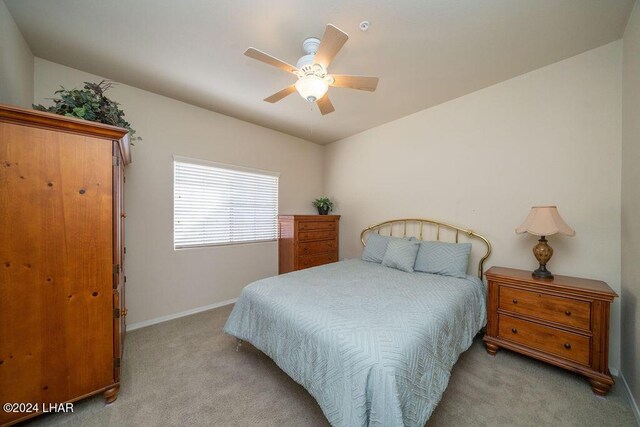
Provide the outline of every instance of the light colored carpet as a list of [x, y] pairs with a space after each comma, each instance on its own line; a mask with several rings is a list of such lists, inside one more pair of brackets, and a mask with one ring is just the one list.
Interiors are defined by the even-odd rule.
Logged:
[[[328, 424], [315, 400], [301, 387], [280, 370], [268, 357], [249, 345], [235, 352], [235, 339], [224, 334], [222, 329], [232, 307], [228, 306], [131, 332], [127, 336], [123, 367], [122, 387], [117, 401], [106, 407], [101, 395], [75, 404], [75, 414], [51, 414], [33, 420], [32, 425], [133, 426], [183, 426], [192, 425], [225, 426], [324, 426]], [[635, 426], [635, 421], [621, 384], [616, 384], [606, 398], [598, 398], [592, 393], [587, 381], [577, 375], [507, 351], [500, 351], [495, 358], [487, 354], [480, 339], [476, 339], [471, 348], [463, 354], [454, 368], [448, 388], [427, 425], [432, 426]]]

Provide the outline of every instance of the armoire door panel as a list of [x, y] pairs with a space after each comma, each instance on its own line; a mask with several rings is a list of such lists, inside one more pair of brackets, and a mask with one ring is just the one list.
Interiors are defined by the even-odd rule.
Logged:
[[0, 258], [4, 264], [0, 274], [0, 401], [61, 402], [93, 391], [112, 381], [113, 323], [105, 320], [112, 317], [112, 194], [111, 141], [7, 123], [0, 123], [0, 157], [3, 163], [0, 173]]
[[[101, 392], [108, 403], [115, 401], [120, 387], [115, 378], [117, 362], [122, 350], [121, 319], [114, 317], [114, 303], [123, 304], [124, 270], [114, 275], [114, 259], [124, 264], [121, 250], [124, 237], [122, 227], [123, 168], [131, 159], [126, 129], [38, 111], [0, 104], [0, 402], [58, 403], [73, 401]], [[38, 413], [0, 413], [0, 425], [23, 420]], [[120, 167], [114, 175], [113, 145], [121, 156]], [[114, 288], [114, 276], [119, 279], [120, 288]], [[120, 290], [120, 300], [114, 300], [114, 291]]]

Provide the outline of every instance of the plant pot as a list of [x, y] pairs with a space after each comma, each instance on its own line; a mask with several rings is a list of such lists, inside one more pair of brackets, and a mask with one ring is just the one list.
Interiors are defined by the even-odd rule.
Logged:
[[328, 215], [329, 211], [329, 208], [327, 207], [318, 207], [317, 210], [319, 215]]

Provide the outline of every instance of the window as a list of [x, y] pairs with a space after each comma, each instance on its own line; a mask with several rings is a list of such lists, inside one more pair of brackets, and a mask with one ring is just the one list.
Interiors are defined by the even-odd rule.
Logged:
[[174, 156], [174, 249], [240, 243], [272, 241], [277, 239], [278, 190], [278, 173], [263, 171]]

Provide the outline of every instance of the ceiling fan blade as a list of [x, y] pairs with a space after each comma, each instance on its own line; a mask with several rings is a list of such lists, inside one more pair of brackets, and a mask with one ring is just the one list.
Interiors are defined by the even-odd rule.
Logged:
[[378, 77], [361, 76], [341, 75], [331, 75], [334, 79], [334, 83], [330, 86], [348, 88], [360, 90], [370, 91], [372, 92], [376, 90], [379, 79]]
[[281, 69], [287, 72], [293, 73], [293, 72], [297, 71], [297, 68], [264, 52], [251, 47], [245, 51], [244, 55], [257, 60]]
[[348, 39], [348, 35], [331, 24], [328, 24], [319, 46], [317, 53], [316, 53], [314, 62], [321, 65], [326, 69], [328, 68], [333, 59]]
[[328, 94], [324, 94], [326, 95], [324, 96], [317, 101], [316, 102], [319, 108], [322, 115], [325, 115], [335, 111], [335, 109], [328, 96]]
[[295, 85], [292, 85], [264, 99], [264, 101], [272, 103], [278, 102], [279, 101], [292, 93], [296, 91]]

